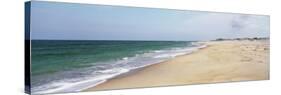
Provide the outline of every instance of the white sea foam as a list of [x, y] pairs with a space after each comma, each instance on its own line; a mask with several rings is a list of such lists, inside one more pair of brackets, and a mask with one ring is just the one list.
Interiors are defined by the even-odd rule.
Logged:
[[[131, 70], [140, 68], [159, 63], [177, 56], [188, 54], [198, 50], [202, 48], [206, 47], [206, 45], [194, 43], [195, 44], [197, 44], [193, 47], [179, 48], [168, 49], [164, 50], [157, 50], [150, 52], [142, 54], [138, 54], [134, 57], [125, 57], [121, 59], [118, 61], [108, 62], [111, 64], [103, 65], [99, 66], [89, 67], [87, 72], [92, 72], [86, 77], [79, 77], [72, 79], [66, 79], [58, 81], [54, 81], [50, 83], [34, 88], [32, 88], [32, 94], [41, 94], [52, 93], [73, 92], [78, 92], [100, 84], [105, 82], [109, 79], [113, 78], [124, 73], [126, 73], [130, 71]], [[98, 68], [103, 68], [101, 69], [96, 69]]]
[[[45, 89], [45, 90], [39, 91], [37, 91], [31, 94], [38, 94], [55, 93], [72, 92], [78, 92], [89, 88], [105, 82], [109, 79], [124, 73], [129, 72], [129, 69], [119, 68], [114, 68], [116, 69], [108, 70], [103, 70], [105, 71], [101, 72], [105, 74], [101, 75], [86, 79], [82, 81], [72, 82], [63, 81], [57, 82], [52, 82], [54, 83], [44, 85], [40, 87], [37, 88], [39, 89]], [[46, 90], [46, 88], [51, 88], [49, 89]]]
[[125, 58], [121, 58], [124, 60], [128, 60], [128, 57], [123, 57]]

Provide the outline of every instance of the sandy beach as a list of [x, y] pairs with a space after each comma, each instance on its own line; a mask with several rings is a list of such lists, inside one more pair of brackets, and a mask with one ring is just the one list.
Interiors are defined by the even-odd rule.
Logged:
[[177, 85], [194, 84], [211, 83], [228, 82], [239, 81], [262, 80], [269, 80], [269, 40], [258, 40], [252, 41], [246, 40], [238, 41], [216, 41], [204, 42], [208, 46], [191, 54], [180, 56], [167, 61], [146, 67], [127, 75], [111, 79], [106, 82], [86, 90], [85, 91], [109, 90], [114, 89], [134, 88], [145, 87], [166, 86]]

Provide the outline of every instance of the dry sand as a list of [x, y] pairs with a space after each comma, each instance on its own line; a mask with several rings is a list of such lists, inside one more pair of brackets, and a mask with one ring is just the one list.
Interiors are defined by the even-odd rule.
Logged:
[[222, 41], [204, 42], [209, 46], [205, 48], [188, 55], [179, 56], [173, 59], [157, 64], [144, 68], [132, 74], [125, 76], [115, 78], [110, 80], [95, 87], [90, 88], [85, 91], [89, 91], [103, 90], [116, 89], [146, 87], [165, 86], [191, 84], [208, 83], [227, 82], [238, 81], [261, 80], [269, 80], [269, 40], [250, 41], [244, 40], [246, 41]]

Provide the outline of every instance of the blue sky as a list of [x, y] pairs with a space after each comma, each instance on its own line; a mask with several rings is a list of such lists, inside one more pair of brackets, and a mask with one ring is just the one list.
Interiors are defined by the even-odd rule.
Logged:
[[203, 12], [192, 11], [170, 10], [164, 9], [142, 8], [98, 5], [63, 3], [45, 2], [39, 1], [32, 1], [31, 8], [31, 38], [34, 39], [63, 40], [166, 40], [178, 41], [201, 40], [210, 40], [218, 38], [256, 37], [269, 37], [269, 16], [256, 15], [234, 14]]

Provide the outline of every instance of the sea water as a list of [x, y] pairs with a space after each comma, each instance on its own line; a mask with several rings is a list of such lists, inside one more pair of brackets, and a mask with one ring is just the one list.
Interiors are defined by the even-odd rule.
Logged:
[[77, 92], [97, 85], [105, 82], [110, 79], [122, 74], [130, 71], [136, 69], [151, 65], [171, 59], [177, 56], [187, 54], [197, 50], [205, 46], [196, 42], [186, 41], [101, 41], [79, 40], [32, 40], [31, 45], [31, 54], [32, 60], [31, 67], [31, 92], [34, 94], [55, 93], [66, 92]]

